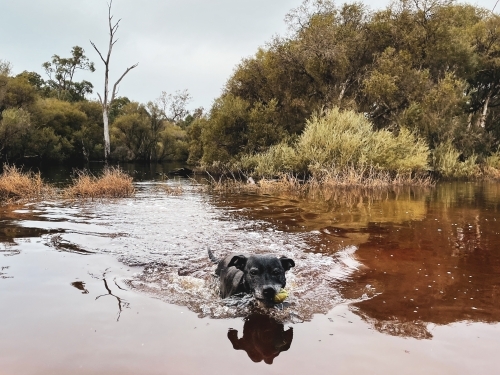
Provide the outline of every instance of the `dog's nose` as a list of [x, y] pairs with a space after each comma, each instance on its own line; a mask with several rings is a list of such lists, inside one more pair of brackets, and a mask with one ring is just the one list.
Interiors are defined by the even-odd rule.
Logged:
[[275, 289], [271, 287], [265, 287], [263, 290], [264, 297], [267, 299], [269, 299], [274, 298], [274, 297], [276, 293]]

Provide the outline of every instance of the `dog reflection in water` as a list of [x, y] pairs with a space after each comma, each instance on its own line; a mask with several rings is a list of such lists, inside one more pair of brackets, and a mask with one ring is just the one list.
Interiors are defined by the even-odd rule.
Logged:
[[291, 327], [284, 331], [284, 325], [278, 322], [274, 319], [268, 316], [260, 314], [253, 314], [244, 319], [243, 338], [238, 338], [238, 331], [233, 329], [228, 330], [228, 338], [231, 342], [235, 350], [242, 350], [246, 351], [251, 360], [255, 362], [259, 362], [263, 361], [268, 364], [272, 364], [275, 357], [277, 357], [281, 352], [289, 349], [293, 338], [293, 328]]

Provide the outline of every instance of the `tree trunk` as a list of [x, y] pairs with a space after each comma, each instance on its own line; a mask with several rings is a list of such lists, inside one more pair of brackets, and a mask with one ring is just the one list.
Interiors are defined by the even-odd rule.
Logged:
[[489, 92], [487, 97], [484, 103], [483, 108], [481, 115], [479, 119], [479, 127], [484, 128], [485, 126], [487, 116], [488, 108], [489, 103], [491, 95], [491, 92]]
[[103, 114], [104, 134], [104, 149], [105, 159], [106, 163], [109, 158], [110, 154], [110, 144], [109, 125], [108, 108], [104, 109], [103, 107]]
[[338, 105], [340, 108], [341, 103], [348, 85], [349, 79], [346, 80], [346, 81], [341, 84], [341, 90], [338, 99]]
[[467, 130], [468, 129], [470, 129], [472, 125], [472, 121], [473, 113], [470, 113], [468, 116]]

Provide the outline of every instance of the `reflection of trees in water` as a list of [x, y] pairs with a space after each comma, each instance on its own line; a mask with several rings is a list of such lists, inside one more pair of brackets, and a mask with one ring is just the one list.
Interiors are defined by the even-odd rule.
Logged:
[[356, 254], [368, 268], [353, 279], [355, 287], [346, 284], [346, 296], [357, 298], [353, 291], [360, 290], [365, 285], [375, 285], [378, 295], [370, 299], [355, 303], [355, 312], [381, 332], [390, 334], [422, 338], [432, 338], [424, 327], [429, 323], [444, 325], [459, 321], [496, 323], [500, 320], [500, 240], [497, 220], [499, 191], [488, 185], [483, 188], [478, 185], [452, 185], [437, 188], [428, 205], [428, 212], [423, 220], [405, 222], [401, 225], [373, 223], [366, 229], [370, 236], [368, 241], [360, 245]]
[[372, 189], [337, 187], [321, 189], [313, 189], [307, 194], [302, 196], [285, 192], [280, 194], [252, 196], [250, 200], [236, 194], [225, 196], [219, 201], [217, 196], [214, 197], [214, 204], [239, 208], [248, 208], [239, 213], [247, 216], [251, 219], [263, 220], [273, 223], [278, 229], [286, 231], [304, 231], [321, 230], [328, 227], [347, 228], [352, 230], [344, 234], [350, 238], [353, 229], [361, 229], [365, 227], [371, 222], [384, 222], [401, 223], [411, 220], [419, 220], [424, 218], [427, 210], [426, 200], [432, 190], [427, 188], [397, 187]]
[[293, 328], [284, 329], [284, 325], [269, 316], [260, 314], [253, 314], [245, 318], [242, 338], [238, 338], [238, 331], [233, 329], [228, 330], [228, 338], [231, 342], [235, 350], [242, 350], [246, 351], [248, 355], [253, 362], [259, 362], [263, 361], [268, 364], [272, 364], [275, 357], [277, 357], [281, 352], [289, 349], [293, 339]]
[[358, 309], [354, 308], [353, 311], [374, 328], [378, 331], [393, 336], [397, 336], [410, 337], [418, 339], [430, 339], [434, 336], [427, 330], [427, 323], [420, 321], [404, 321], [400, 320], [396, 317], [388, 318], [387, 320], [377, 319], [369, 316], [369, 315]]

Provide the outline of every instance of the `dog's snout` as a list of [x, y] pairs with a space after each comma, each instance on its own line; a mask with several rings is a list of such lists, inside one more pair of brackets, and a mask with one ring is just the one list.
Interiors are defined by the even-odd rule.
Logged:
[[274, 298], [275, 294], [276, 294], [276, 290], [272, 287], [265, 287], [263, 290], [263, 294], [266, 299], [269, 299]]

